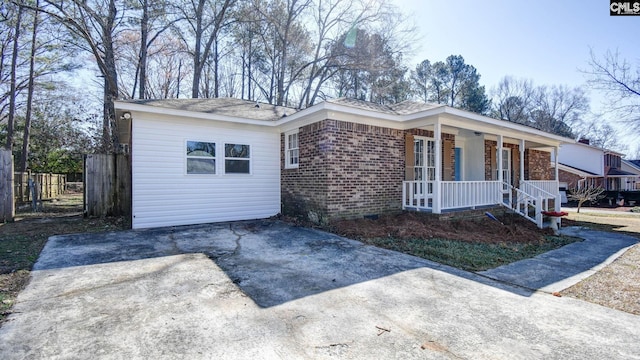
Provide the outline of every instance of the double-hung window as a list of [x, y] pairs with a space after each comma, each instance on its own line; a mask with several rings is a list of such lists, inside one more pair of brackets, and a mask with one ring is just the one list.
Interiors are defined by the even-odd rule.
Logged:
[[210, 142], [188, 141], [186, 143], [186, 162], [187, 174], [216, 174], [216, 144]]
[[235, 144], [225, 143], [225, 158], [224, 162], [225, 168], [225, 174], [251, 174], [250, 159], [250, 145], [239, 144]]
[[299, 164], [299, 143], [298, 130], [293, 131], [285, 133], [285, 168], [297, 168]]

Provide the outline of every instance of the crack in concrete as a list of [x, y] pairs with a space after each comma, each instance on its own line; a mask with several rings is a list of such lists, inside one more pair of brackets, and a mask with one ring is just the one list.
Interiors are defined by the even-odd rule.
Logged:
[[236, 245], [234, 249], [228, 256], [237, 256], [241, 250], [242, 248], [241, 242], [242, 238], [242, 237], [247, 234], [241, 234], [237, 232], [232, 223], [230, 223], [229, 226], [230, 231], [237, 237], [234, 241]]

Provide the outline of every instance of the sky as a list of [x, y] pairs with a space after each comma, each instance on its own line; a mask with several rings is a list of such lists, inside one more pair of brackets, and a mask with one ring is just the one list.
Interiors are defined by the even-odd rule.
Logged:
[[[634, 66], [640, 65], [640, 16], [609, 16], [609, 0], [536, 0], [532, 1], [516, 0], [458, 0], [454, 1], [436, 0], [394, 0], [400, 8], [417, 27], [418, 48], [408, 61], [412, 68], [422, 60], [443, 61], [450, 55], [462, 55], [466, 63], [474, 66], [481, 75], [480, 83], [490, 90], [506, 75], [533, 80], [534, 85], [553, 85], [586, 86], [587, 76], [579, 70], [589, 70], [590, 48], [600, 58], [607, 50], [616, 51]], [[597, 112], [601, 110], [604, 97], [596, 91], [588, 90], [592, 109]], [[626, 136], [625, 141], [632, 149], [638, 138]]]

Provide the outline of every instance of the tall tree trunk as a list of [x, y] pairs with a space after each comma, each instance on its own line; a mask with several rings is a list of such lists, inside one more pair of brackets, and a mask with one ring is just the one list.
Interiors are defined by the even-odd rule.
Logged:
[[106, 153], [115, 152], [115, 147], [118, 141], [118, 137], [117, 126], [115, 116], [115, 108], [114, 101], [118, 99], [119, 93], [117, 79], [117, 71], [115, 61], [115, 57], [113, 45], [112, 30], [114, 27], [117, 11], [115, 4], [115, 0], [110, 0], [109, 7], [109, 13], [105, 23], [105, 28], [103, 29], [104, 47], [104, 95], [104, 108], [103, 131], [102, 137], [103, 141], [103, 148]]
[[214, 75], [214, 91], [213, 89], [214, 94], [214, 98], [218, 98], [219, 96], [219, 62], [218, 43], [217, 36], [216, 39], [213, 44], [214, 48], [213, 50], [214, 72], [213, 77]]
[[10, 81], [10, 86], [9, 109], [8, 117], [6, 149], [10, 151], [13, 149], [14, 137], [14, 130], [15, 114], [17, 91], [16, 76], [17, 58], [19, 47], [19, 40], [21, 23], [22, 13], [23, 9], [21, 5], [18, 5], [18, 10], [14, 34]]
[[251, 86], [252, 80], [252, 69], [253, 47], [253, 42], [251, 41], [250, 40], [249, 47], [248, 61], [247, 68], [247, 95], [248, 93], [247, 99], [249, 100], [253, 100], [253, 94], [251, 93], [252, 85]]
[[179, 60], [178, 69], [177, 81], [176, 92], [176, 99], [179, 98], [180, 92], [180, 87], [181, 79], [182, 73], [181, 75], [182, 65], [182, 61], [181, 59]]
[[202, 24], [203, 18], [204, 0], [199, 0], [195, 15], [196, 17], [195, 44], [193, 59], [194, 58], [193, 80], [192, 85], [192, 98], [198, 98], [199, 94], [199, 88], [201, 79], [201, 75], [203, 68], [204, 61], [202, 61], [201, 56], [202, 39], [203, 33]]
[[148, 0], [142, 0], [143, 11], [141, 21], [141, 43], [139, 65], [139, 99], [146, 99], [146, 82], [147, 78], [146, 74], [147, 64], [148, 47], [147, 47], [149, 28], [149, 5]]
[[245, 79], [246, 59], [246, 53], [244, 50], [241, 56], [242, 61], [241, 76], [241, 99], [245, 99]]
[[[215, 9], [217, 12], [212, 22], [207, 24], [203, 29], [204, 14], [203, 10], [204, 6], [204, 0], [200, 0], [196, 12], [195, 46], [194, 53], [194, 62], [192, 92], [192, 97], [197, 98], [199, 94], [199, 88], [203, 70], [215, 44], [217, 46], [219, 32], [224, 25], [225, 14], [234, 3], [234, 0], [225, 0], [221, 3], [220, 7]], [[210, 32], [205, 40], [204, 47], [202, 42], [205, 28], [211, 28]], [[213, 65], [216, 69], [215, 80], [217, 84], [217, 63]], [[217, 62], [217, 49], [213, 49], [216, 57], [213, 61]], [[215, 95], [217, 91], [217, 86], [214, 90]]]
[[36, 0], [34, 13], [30, 57], [28, 88], [25, 122], [25, 127], [23, 137], [22, 157], [21, 158], [20, 167], [21, 171], [26, 172], [28, 167], [29, 143], [32, 112], [32, 108], [34, 88], [34, 78], [35, 58], [37, 46], [36, 41], [38, 24], [39, 22], [39, 0]]
[[277, 82], [277, 95], [276, 105], [282, 106], [284, 102], [284, 82], [285, 72], [287, 64], [287, 58], [288, 52], [287, 54], [288, 36], [289, 27], [288, 24], [285, 31], [281, 54], [280, 65], [278, 71], [279, 72]]

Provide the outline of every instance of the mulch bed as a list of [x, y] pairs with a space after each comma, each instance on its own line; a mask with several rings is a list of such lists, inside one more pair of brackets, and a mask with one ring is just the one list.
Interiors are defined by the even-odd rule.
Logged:
[[468, 219], [442, 219], [432, 214], [412, 212], [404, 212], [396, 215], [383, 215], [376, 219], [361, 219], [333, 221], [330, 225], [331, 231], [343, 236], [356, 239], [367, 239], [388, 237], [398, 239], [426, 239], [435, 238], [464, 241], [468, 242], [495, 243], [515, 242], [520, 243], [539, 243], [544, 242], [544, 236], [553, 234], [550, 229], [538, 229], [536, 225], [518, 215], [512, 214], [505, 214], [498, 217], [502, 224], [486, 217], [476, 217]]

